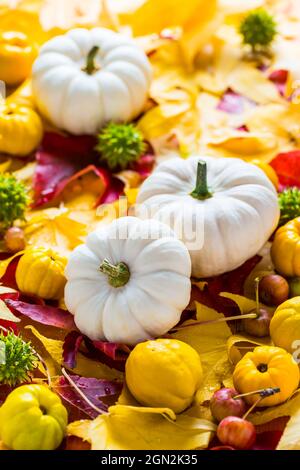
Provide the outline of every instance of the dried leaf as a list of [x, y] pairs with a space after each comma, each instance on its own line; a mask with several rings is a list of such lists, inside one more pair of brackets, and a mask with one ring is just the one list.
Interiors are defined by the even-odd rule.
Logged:
[[230, 361], [233, 365], [237, 364], [243, 356], [245, 354], [249, 351], [253, 350], [256, 346], [264, 346], [266, 345], [271, 346], [272, 344], [270, 337], [262, 338], [253, 337], [249, 335], [234, 335], [229, 338], [227, 343], [228, 357]]
[[280, 185], [282, 189], [286, 187], [294, 187], [292, 186], [300, 187], [300, 150], [296, 150], [284, 153], [280, 153], [270, 164], [276, 172], [279, 179]]
[[[76, 385], [93, 404], [104, 411], [107, 411], [108, 407], [103, 400], [106, 398], [116, 401], [117, 397], [121, 393], [122, 383], [120, 382], [113, 382], [105, 380], [100, 380], [93, 378], [87, 378], [71, 375], [71, 379]], [[61, 376], [52, 383], [53, 389], [70, 405], [79, 409], [85, 416], [93, 419], [97, 417], [99, 413], [84, 401], [69, 383], [64, 376]]]
[[66, 256], [77, 246], [83, 242], [87, 233], [87, 226], [81, 222], [74, 219], [71, 210], [65, 207], [61, 207], [59, 208], [51, 208], [38, 211], [34, 211], [29, 214], [28, 213], [26, 225], [24, 227], [24, 231], [28, 247], [29, 246], [37, 246], [50, 247], [64, 256]]
[[146, 408], [117, 405], [110, 408], [108, 414], [101, 415], [93, 421], [79, 421], [72, 423], [68, 426], [68, 433], [91, 443], [92, 450], [171, 450], [186, 450], [200, 448], [207, 448], [211, 436], [211, 432], [215, 431], [215, 425], [208, 421], [181, 415], [175, 417], [174, 413], [168, 409]]
[[[119, 19], [122, 24], [130, 25], [133, 31], [134, 35], [139, 36], [149, 35], [153, 33], [159, 33], [167, 28], [180, 27], [182, 34], [180, 43], [183, 50], [185, 59], [188, 64], [191, 64], [196, 54], [213, 33], [221, 18], [218, 13], [216, 0], [211, 1], [208, 3], [203, 0], [191, 0], [187, 3], [183, 3], [179, 0], [164, 0], [164, 3], [157, 0], [145, 0], [138, 2], [126, 2], [125, 9], [123, 4], [119, 6]], [[199, 17], [199, 10], [201, 14]]]
[[300, 409], [298, 409], [291, 417], [283, 433], [276, 449], [277, 450], [300, 450], [300, 432], [299, 434], [300, 426]]
[[64, 310], [46, 305], [36, 305], [24, 302], [14, 300], [6, 299], [6, 304], [13, 311], [25, 316], [36, 322], [40, 323], [44, 325], [53, 326], [57, 328], [68, 330], [75, 328], [74, 317], [68, 312]]
[[[74, 374], [86, 377], [93, 377], [98, 379], [109, 380], [122, 379], [123, 375], [122, 373], [103, 364], [94, 360], [90, 359], [80, 352], [77, 353], [76, 360], [76, 367], [72, 371]], [[44, 336], [40, 333], [32, 326], [28, 326], [28, 328], [44, 347], [45, 351], [47, 351], [55, 363], [60, 367], [63, 363], [63, 341], [57, 340], [52, 339]]]
[[13, 314], [6, 305], [4, 301], [2, 300], [0, 300], [0, 320], [3, 320], [16, 323], [20, 322], [20, 319], [14, 315]]
[[84, 337], [79, 331], [70, 331], [72, 332], [68, 333], [64, 340], [63, 349], [63, 361], [69, 368], [74, 369], [76, 365], [76, 357]]
[[270, 422], [275, 419], [283, 416], [287, 417], [292, 416], [299, 412], [300, 404], [300, 397], [299, 392], [295, 392], [295, 394], [286, 402], [281, 405], [274, 407], [270, 407], [265, 409], [261, 411], [257, 411], [249, 415], [249, 419], [255, 426]]
[[[190, 320], [179, 326], [185, 327], [170, 335], [171, 337], [185, 342], [193, 347], [199, 354], [201, 359], [203, 370], [203, 382], [197, 394], [196, 402], [199, 404], [210, 398], [214, 391], [220, 387], [222, 382], [230, 373], [231, 367], [228, 361], [227, 350], [227, 340], [231, 335], [231, 331], [226, 322], [197, 325], [194, 320]], [[197, 322], [206, 322], [224, 318], [224, 315], [203, 305], [196, 303], [197, 311]]]

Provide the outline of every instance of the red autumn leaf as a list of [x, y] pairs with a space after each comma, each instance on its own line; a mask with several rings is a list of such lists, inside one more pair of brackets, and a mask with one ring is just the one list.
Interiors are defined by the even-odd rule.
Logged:
[[137, 162], [132, 165], [131, 169], [134, 171], [138, 172], [142, 178], [147, 178], [151, 173], [153, 169], [155, 161], [155, 157], [153, 153], [148, 153], [140, 158]]
[[[107, 411], [108, 407], [108, 404], [104, 402], [105, 399], [115, 403], [122, 389], [122, 382], [112, 382], [105, 380], [101, 380], [93, 378], [86, 378], [74, 375], [71, 376], [71, 378], [78, 388], [81, 390], [91, 403], [101, 410]], [[53, 384], [54, 389], [68, 405], [79, 410], [83, 415], [81, 419], [88, 417], [93, 419], [97, 417], [99, 413], [90, 406], [76, 391], [69, 383], [63, 375], [57, 379]]]
[[[18, 263], [21, 256], [13, 259], [10, 263], [4, 275], [1, 279], [1, 283], [6, 286], [14, 289], [18, 289], [16, 282], [15, 275]], [[12, 256], [10, 255], [12, 254], [0, 254], [0, 260], [4, 260]]]
[[107, 356], [111, 358], [115, 361], [121, 361], [126, 360], [127, 357], [130, 352], [130, 349], [127, 345], [107, 342], [97, 341], [93, 341], [93, 345], [97, 350], [102, 352]]
[[240, 267], [228, 273], [212, 278], [206, 280], [207, 284], [202, 292], [197, 286], [193, 285], [192, 290], [192, 300], [197, 301], [226, 315], [233, 315], [239, 313], [239, 309], [233, 301], [219, 296], [220, 292], [228, 292], [239, 295], [243, 294], [244, 283], [251, 272], [261, 260], [261, 256], [257, 255], [247, 261]]
[[95, 359], [107, 365], [112, 368], [122, 371], [124, 371], [125, 367], [125, 363], [129, 353], [130, 353], [130, 348], [126, 345], [121, 344], [98, 341], [91, 341], [89, 338], [85, 337], [84, 340], [90, 356]]
[[80, 332], [76, 331], [70, 331], [72, 332], [68, 333], [64, 340], [63, 349], [63, 357], [64, 363], [70, 367], [70, 368], [74, 368], [76, 365], [76, 356], [79, 349], [84, 338], [84, 337]]
[[68, 330], [72, 330], [75, 326], [73, 316], [68, 312], [59, 308], [54, 307], [46, 305], [38, 305], [15, 300], [8, 299], [4, 302], [6, 302], [7, 306], [11, 309], [14, 314], [20, 314], [26, 316], [32, 320], [45, 325], [52, 326], [63, 329]]
[[131, 349], [128, 346], [121, 344], [98, 341], [93, 341], [83, 335], [78, 331], [70, 331], [65, 338], [63, 348], [63, 355], [64, 363], [68, 365], [70, 368], [74, 368], [76, 364], [76, 356], [83, 341], [87, 349], [87, 353], [88, 357], [95, 359], [107, 365], [112, 368], [123, 371], [124, 369], [125, 362]]
[[[13, 331], [16, 335], [19, 334], [19, 330], [16, 323], [0, 319], [0, 326], [1, 326], [6, 329], [9, 330]], [[5, 334], [5, 331], [2, 332]]]
[[287, 70], [279, 69], [281, 70], [276, 70], [272, 72], [269, 76], [269, 80], [273, 82], [276, 86], [280, 95], [285, 96], [286, 91], [286, 87], [288, 79], [289, 72]]
[[241, 125], [243, 126], [238, 126], [240, 127], [236, 128], [237, 131], [244, 132], [249, 132], [249, 128], [245, 125]]
[[46, 133], [40, 148], [36, 154], [37, 166], [34, 179], [35, 201], [35, 206], [39, 206], [48, 202], [55, 197], [58, 193], [57, 187], [66, 181], [84, 167], [94, 162], [94, 155], [93, 151], [96, 142], [93, 137], [85, 136], [72, 136], [68, 137], [54, 133]]
[[[92, 449], [90, 443], [74, 436], [67, 436], [64, 440], [61, 446], [58, 450], [69, 450], [84, 451]], [[75, 421], [82, 418], [75, 417], [71, 419], [69, 415], [70, 421]]]
[[266, 432], [257, 434], [257, 436], [256, 441], [251, 450], [275, 450], [278, 444], [282, 434], [282, 431], [273, 431], [269, 432]]
[[230, 114], [242, 114], [245, 110], [245, 106], [248, 105], [256, 106], [254, 102], [243, 96], [238, 94], [229, 88], [223, 95], [217, 107], [218, 110], [223, 111]]
[[124, 186], [125, 186], [124, 182], [119, 179], [119, 178], [112, 176], [106, 187], [106, 189], [99, 199], [99, 201], [97, 201], [96, 206], [98, 206], [101, 204], [108, 204], [113, 202], [119, 199], [119, 198], [124, 192]]
[[[69, 183], [90, 172], [94, 172], [100, 178], [104, 191], [97, 205], [104, 203], [111, 203], [118, 199], [123, 192], [124, 188], [124, 183], [116, 177], [106, 168], [99, 166], [98, 162], [99, 158], [94, 149], [96, 142], [95, 137], [83, 136], [65, 136], [53, 133], [46, 133], [41, 146], [36, 155], [37, 166], [35, 171], [34, 184], [35, 200], [33, 206], [38, 207], [48, 203], [60, 194]], [[140, 160], [131, 167], [132, 170], [137, 172], [144, 178], [148, 176], [152, 170], [154, 163], [154, 158], [153, 151], [149, 145], [149, 154], [142, 156]]]
[[275, 159], [274, 158], [270, 164], [276, 172], [278, 176], [281, 190], [287, 187], [293, 187], [295, 186], [300, 188], [300, 150], [288, 151], [290, 152], [280, 153]]

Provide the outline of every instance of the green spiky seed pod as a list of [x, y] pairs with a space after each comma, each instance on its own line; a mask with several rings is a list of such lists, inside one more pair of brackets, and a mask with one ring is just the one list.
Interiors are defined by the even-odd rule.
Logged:
[[14, 386], [29, 381], [31, 378], [31, 372], [38, 366], [38, 358], [30, 343], [24, 341], [21, 337], [16, 335], [12, 332], [7, 332], [7, 336], [1, 330], [0, 337], [0, 384], [5, 384], [10, 386]]
[[0, 230], [4, 230], [12, 226], [13, 222], [18, 219], [24, 219], [24, 214], [28, 204], [29, 200], [27, 189], [23, 183], [18, 181], [12, 174], [7, 173], [5, 174], [0, 174]]
[[98, 137], [98, 144], [95, 149], [101, 154], [100, 160], [106, 163], [111, 170], [125, 170], [130, 164], [135, 162], [143, 155], [146, 150], [146, 145], [142, 133], [132, 124], [120, 124], [112, 122], [103, 128]]
[[249, 15], [245, 17], [241, 24], [240, 23], [239, 31], [243, 38], [243, 43], [250, 46], [254, 52], [268, 48], [274, 39], [277, 33], [277, 25], [273, 17], [268, 12], [263, 9], [259, 9], [250, 13]]
[[278, 197], [279, 199], [279, 205], [281, 212], [280, 220], [279, 224], [280, 226], [295, 218], [300, 216], [300, 189], [295, 187], [286, 189], [280, 193]]

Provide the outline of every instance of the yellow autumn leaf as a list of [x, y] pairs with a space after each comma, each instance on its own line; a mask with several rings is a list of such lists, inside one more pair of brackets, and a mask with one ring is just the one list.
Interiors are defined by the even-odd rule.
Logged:
[[18, 31], [22, 32], [27, 35], [30, 41], [39, 45], [40, 45], [49, 39], [49, 35], [44, 31], [40, 23], [39, 16], [37, 12], [24, 9], [24, 10], [17, 8], [5, 8], [0, 11], [0, 31]]
[[193, 60], [196, 54], [213, 33], [221, 18], [217, 6], [217, 0], [212, 0], [208, 2], [204, 0], [190, 0], [184, 3], [180, 0], [145, 0], [140, 2], [132, 1], [126, 2], [126, 7], [124, 4], [119, 6], [118, 16], [121, 24], [130, 26], [135, 36], [140, 36], [149, 35], [153, 33], [158, 33], [167, 28], [180, 27], [182, 32], [181, 41], [180, 41], [186, 62], [190, 64]]
[[244, 14], [250, 11], [258, 8], [264, 6], [265, 2], [265, 0], [243, 0], [242, 2], [239, 0], [219, 0], [219, 5], [220, 7], [226, 15], [235, 15]]
[[[103, 364], [101, 362], [90, 359], [80, 352], [78, 352], [76, 356], [76, 368], [71, 369], [72, 373], [85, 377], [92, 377], [100, 379], [111, 380], [119, 379], [123, 377], [122, 373]], [[25, 328], [29, 329], [42, 345], [45, 351], [50, 355], [53, 360], [59, 367], [63, 365], [67, 368], [67, 366], [63, 364], [63, 341], [46, 337], [40, 333], [37, 329], [30, 325]]]
[[260, 106], [251, 110], [245, 118], [245, 122], [250, 132], [259, 132], [271, 134], [273, 139], [276, 141], [280, 151], [290, 150], [300, 145], [300, 106], [289, 102], [283, 104], [277, 103], [266, 104], [265, 106]]
[[41, 2], [40, 15], [40, 20], [43, 27], [46, 31], [54, 29], [55, 33], [59, 34], [60, 30], [65, 31], [77, 27], [85, 27], [100, 26], [113, 29], [117, 29], [117, 20], [109, 8], [107, 0], [64, 0], [63, 9], [61, 0], [49, 0], [45, 2]]
[[283, 433], [277, 446], [276, 450], [300, 450], [300, 408], [291, 417]]
[[270, 337], [260, 338], [249, 336], [251, 335], [234, 335], [229, 338], [227, 344], [228, 357], [230, 361], [233, 365], [237, 364], [243, 356], [245, 354], [249, 351], [252, 351], [255, 347], [260, 346], [271, 346], [272, 344]]
[[5, 161], [0, 163], [0, 173], [5, 173], [10, 168], [11, 164], [12, 161], [9, 159]]
[[[254, 310], [256, 309], [256, 301], [245, 297], [240, 295], [233, 294], [225, 292], [218, 294], [222, 297], [227, 298], [235, 302], [239, 308], [241, 314], [243, 315], [249, 313]], [[260, 302], [260, 306], [267, 309], [268, 311], [273, 312], [274, 308], [269, 307], [261, 303]]]
[[142, 117], [138, 124], [139, 129], [141, 130], [147, 140], [151, 140], [158, 137], [169, 133], [178, 125], [185, 115], [191, 108], [191, 103], [188, 97], [180, 102], [167, 102], [153, 108]]
[[4, 260], [1, 260], [0, 263], [0, 279], [4, 276], [7, 270], [9, 265], [16, 257], [21, 256], [24, 252], [25, 251], [21, 251]]
[[292, 416], [299, 412], [300, 406], [300, 395], [298, 390], [288, 401], [280, 405], [272, 407], [267, 408], [261, 411], [256, 411], [250, 414], [248, 418], [254, 425], [260, 425], [271, 421], [277, 418], [281, 417], [285, 417]]
[[185, 450], [200, 448], [207, 448], [211, 436], [211, 432], [215, 431], [215, 425], [208, 421], [182, 415], [177, 416], [174, 422], [174, 416], [172, 411], [167, 409], [159, 409], [117, 405], [110, 408], [108, 414], [101, 415], [93, 421], [79, 421], [72, 423], [68, 426], [68, 434], [78, 437], [90, 443], [92, 450]]
[[0, 299], [0, 319], [2, 320], [14, 322], [20, 322], [20, 319], [14, 315], [12, 313], [6, 305], [4, 301]]
[[257, 133], [242, 132], [225, 128], [223, 129], [219, 129], [211, 138], [208, 143], [209, 145], [218, 149], [223, 153], [223, 155], [229, 157], [235, 155], [241, 158], [252, 159], [256, 156], [262, 157], [266, 156], [267, 158], [275, 154], [278, 148], [276, 140], [271, 133], [263, 133], [255, 132]]
[[274, 83], [271, 81], [254, 66], [246, 63], [240, 63], [231, 73], [228, 78], [228, 87], [235, 91], [237, 93], [259, 104], [265, 104], [283, 102], [283, 98], [279, 95], [278, 90]]
[[[214, 321], [224, 318], [224, 315], [216, 311], [196, 302], [197, 312], [197, 321], [190, 320], [184, 323], [178, 331], [170, 335], [172, 338], [183, 341], [192, 346], [198, 353], [201, 359], [203, 370], [203, 381], [201, 386], [196, 395], [196, 403], [201, 403], [210, 398], [214, 391], [220, 387], [223, 379], [227, 378], [231, 371], [231, 367], [228, 360], [227, 349], [227, 340], [231, 335], [231, 331], [226, 322], [207, 324], [205, 322]], [[204, 322], [203, 324], [193, 324], [198, 322]]]
[[36, 246], [51, 247], [63, 255], [67, 255], [77, 246], [82, 243], [87, 232], [85, 225], [73, 219], [72, 218], [69, 209], [63, 207], [61, 208], [51, 208], [33, 212], [27, 215], [27, 221], [24, 230], [26, 240], [28, 246]]

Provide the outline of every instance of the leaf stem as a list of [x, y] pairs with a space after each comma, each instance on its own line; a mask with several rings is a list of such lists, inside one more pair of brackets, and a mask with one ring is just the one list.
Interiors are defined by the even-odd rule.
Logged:
[[215, 320], [204, 321], [200, 322], [195, 322], [191, 324], [189, 324], [181, 325], [170, 330], [170, 333], [186, 328], [195, 326], [202, 325], [216, 324], [224, 322], [237, 320], [244, 319], [252, 319], [257, 318], [257, 313], [254, 312], [252, 313], [245, 314], [233, 316], [220, 318]]
[[65, 369], [66, 368], [62, 367], [62, 373], [63, 375], [69, 383], [81, 397], [88, 405], [98, 413], [101, 415], [102, 414], [106, 414], [106, 412], [102, 410], [92, 403], [80, 389], [68, 374]]

